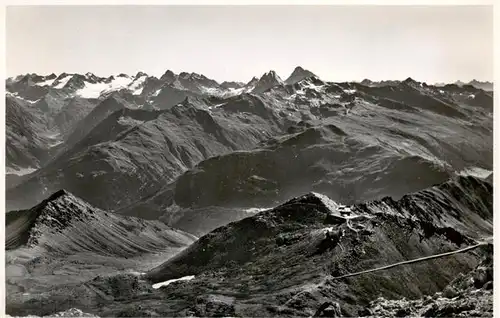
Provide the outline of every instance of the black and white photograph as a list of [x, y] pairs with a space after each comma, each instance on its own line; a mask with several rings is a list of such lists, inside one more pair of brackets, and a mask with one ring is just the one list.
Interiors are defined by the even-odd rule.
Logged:
[[404, 5], [386, 4], [275, 4], [188, 4], [80, 5], [5, 5], [5, 57], [4, 240], [4, 316], [12, 317], [493, 317], [493, 206], [494, 3]]

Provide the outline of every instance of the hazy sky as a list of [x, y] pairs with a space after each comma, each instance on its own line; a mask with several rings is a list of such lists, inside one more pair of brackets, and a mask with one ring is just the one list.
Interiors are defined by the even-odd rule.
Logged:
[[68, 72], [85, 73], [89, 71], [101, 76], [122, 73], [134, 74], [139, 71], [158, 76], [170, 69], [177, 73], [183, 71], [200, 73], [219, 81], [230, 80], [247, 81], [273, 68], [284, 80], [298, 64], [310, 70], [325, 80], [404, 79], [408, 77], [427, 82], [480, 79], [493, 80], [493, 6], [219, 6], [77, 6], [7, 7], [6, 39], [8, 76], [34, 72], [40, 74]]

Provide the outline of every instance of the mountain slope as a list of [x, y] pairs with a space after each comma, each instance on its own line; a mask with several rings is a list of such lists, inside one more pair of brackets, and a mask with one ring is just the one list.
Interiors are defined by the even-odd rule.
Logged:
[[[215, 227], [235, 220], [235, 215], [225, 208], [266, 208], [305, 192], [314, 191], [324, 193], [341, 202], [349, 204], [390, 196], [397, 198], [408, 192], [416, 191], [444, 181], [451, 176], [471, 167], [492, 170], [492, 114], [488, 108], [492, 98], [477, 108], [461, 87], [457, 93], [453, 88], [443, 88], [443, 94], [433, 87], [425, 87], [411, 80], [394, 87], [369, 87], [347, 83], [329, 84], [309, 78], [287, 87], [298, 96], [297, 91], [314, 97], [304, 97], [305, 105], [287, 104], [290, 93], [274, 88], [259, 96], [254, 103], [223, 105], [216, 110], [227, 112], [250, 113], [273, 120], [281, 117], [282, 134], [262, 142], [255, 149], [224, 154], [202, 161], [154, 194], [118, 211], [128, 215], [147, 215], [152, 218], [161, 216], [173, 226], [184, 226], [175, 222], [185, 215], [194, 220], [196, 211], [219, 210], [211, 224]], [[319, 106], [310, 106], [314, 99], [318, 100]], [[188, 228], [198, 234], [202, 229], [192, 228]], [[457, 134], [468, 138], [456, 138]], [[204, 214], [200, 212], [200, 221]]]
[[108, 97], [101, 102], [89, 113], [81, 120], [77, 123], [72, 131], [67, 138], [65, 146], [70, 147], [74, 145], [83, 138], [104, 119], [114, 112], [120, 109], [127, 108], [135, 108], [133, 105], [122, 98], [118, 95], [115, 94]]
[[[337, 280], [332, 277], [406, 260], [442, 253], [475, 244], [476, 240], [492, 236], [492, 189], [489, 184], [473, 177], [459, 178], [422, 192], [406, 196], [400, 201], [382, 200], [354, 206], [351, 217], [336, 215], [336, 204], [324, 196], [313, 194], [294, 199], [276, 208], [218, 229], [206, 235], [180, 254], [148, 273], [148, 278], [155, 282], [196, 274], [195, 280], [176, 286], [176, 297], [187, 296], [193, 299], [209, 294], [232, 295], [232, 307], [236, 314], [252, 316], [299, 315], [312, 315], [326, 299], [339, 302], [344, 315], [357, 315], [357, 311], [375, 297], [374, 288], [384, 297], [418, 297], [439, 291], [459, 273], [473, 269], [479, 262], [475, 254], [459, 254], [383, 271]], [[344, 232], [339, 242], [331, 241], [324, 235], [327, 230]], [[187, 300], [185, 314], [195, 309]], [[438, 218], [428, 214], [429, 207]], [[173, 292], [172, 288], [166, 288], [165, 292]], [[433, 272], [432, 279], [427, 273]]]
[[75, 193], [98, 207], [113, 210], [129, 204], [169, 182], [186, 170], [205, 158], [239, 149], [251, 148], [263, 139], [276, 133], [278, 129], [257, 116], [250, 116], [240, 119], [237, 114], [227, 114], [222, 112], [212, 113], [189, 104], [176, 106], [170, 110], [158, 112], [129, 111], [122, 116], [120, 111], [111, 115], [77, 144], [63, 153], [49, 165], [35, 174], [28, 180], [8, 191], [7, 208], [24, 208], [28, 205], [40, 200], [50, 192], [58, 188], [64, 188]]
[[[442, 181], [454, 173], [471, 168], [492, 170], [493, 95], [469, 85], [449, 85], [438, 87], [408, 79], [381, 86], [368, 86], [356, 83], [333, 83], [323, 81], [314, 76], [301, 79], [293, 84], [285, 84], [273, 70], [239, 88], [221, 88], [218, 83], [200, 74], [184, 72], [178, 75], [168, 71], [159, 79], [140, 73], [134, 76], [122, 75], [106, 78], [98, 78], [89, 73], [81, 77], [62, 75], [51, 86], [65, 86], [79, 81], [112, 83], [123, 80], [137, 85], [101, 94], [96, 107], [78, 123], [65, 113], [66, 106], [61, 107], [61, 117], [67, 117], [76, 127], [65, 132], [66, 141], [56, 148], [57, 157], [35, 174], [7, 193], [8, 209], [27, 208], [59, 188], [66, 188], [99, 207], [152, 218], [160, 217], [173, 203], [189, 209], [215, 206], [248, 208], [269, 206], [308, 191], [323, 191], [338, 200], [349, 202], [369, 200], [386, 195], [398, 196]], [[114, 112], [129, 108], [141, 108], [136, 114], [128, 111], [120, 115]], [[204, 188], [210, 189], [198, 198], [190, 194]], [[168, 91], [182, 92], [176, 100], [169, 97]], [[296, 69], [295, 75], [310, 75], [304, 69]], [[30, 84], [44, 79], [31, 76], [27, 80]], [[223, 180], [227, 186], [206, 187]], [[95, 101], [81, 99], [90, 109]], [[176, 181], [175, 179], [189, 169], [194, 169]], [[416, 174], [404, 174], [409, 166]], [[253, 165], [250, 169], [241, 169], [246, 163]], [[280, 168], [295, 173], [279, 173]], [[247, 152], [230, 153], [236, 150], [252, 150]], [[177, 112], [183, 108], [197, 111]], [[347, 158], [351, 161], [340, 162], [338, 158]], [[133, 94], [143, 87], [138, 96]], [[156, 109], [169, 108], [159, 113]]]
[[[9, 298], [8, 313], [22, 315], [37, 313], [47, 314], [75, 307], [100, 316], [310, 316], [317, 314], [323, 316], [367, 316], [375, 312], [391, 316], [401, 314], [402, 297], [429, 304], [436, 303], [427, 310], [438, 316], [449, 313], [448, 302], [467, 303], [476, 298], [482, 302], [476, 307], [486, 309], [492, 297], [486, 286], [492, 278], [487, 269], [492, 249], [485, 241], [489, 241], [493, 231], [492, 185], [475, 177], [456, 177], [444, 183], [419, 192], [406, 195], [398, 202], [389, 198], [355, 205], [349, 214], [339, 214], [338, 204], [322, 194], [312, 193], [298, 197], [269, 210], [219, 228], [202, 237], [185, 250], [143, 275], [123, 273], [54, 286], [40, 298], [29, 295], [27, 300]], [[178, 280], [158, 289], [153, 289], [151, 284], [181, 277], [185, 280]], [[483, 289], [473, 296], [470, 283]], [[410, 311], [415, 312], [420, 304], [415, 303]], [[377, 270], [398, 263], [407, 264]], [[460, 306], [457, 311], [471, 311]], [[453, 253], [470, 248], [467, 252]], [[450, 301], [442, 299], [451, 296]]]
[[39, 167], [46, 161], [49, 156], [48, 152], [51, 145], [52, 140], [47, 133], [48, 120], [40, 113], [21, 100], [7, 95], [6, 102], [6, 161], [7, 173], [14, 172], [20, 173], [24, 169], [35, 169]]
[[[42, 316], [74, 307], [82, 308], [89, 305], [89, 295], [94, 295], [99, 298], [108, 293], [126, 294], [127, 279], [135, 278], [137, 283], [138, 274], [154, 266], [161, 260], [171, 257], [196, 240], [194, 236], [167, 226], [160, 222], [121, 216], [98, 209], [64, 190], [60, 190], [29, 210], [13, 211], [6, 214], [6, 264], [6, 293], [7, 312], [12, 315], [28, 315], [35, 308], [35, 313]], [[84, 292], [73, 299], [74, 291], [80, 289]], [[50, 295], [55, 292], [60, 295], [52, 300]], [[137, 284], [131, 286], [133, 290], [137, 290]], [[37, 302], [43, 302], [45, 306], [39, 306]]]
[[7, 152], [10, 171], [31, 172], [23, 176], [9, 175], [6, 196], [7, 210], [17, 209], [6, 214], [6, 264], [7, 312], [12, 315], [45, 315], [73, 308], [101, 316], [393, 316], [489, 315], [492, 301], [492, 247], [493, 93], [481, 82], [432, 85], [409, 78], [396, 81], [329, 82], [298, 66], [284, 82], [273, 70], [246, 83], [216, 81], [198, 73], [166, 71], [159, 79], [142, 72], [101, 77], [93, 74], [26, 75], [7, 79]]
[[167, 247], [181, 247], [189, 244], [195, 239], [191, 235], [169, 228], [160, 222], [150, 221], [128, 217], [123, 217], [97, 209], [66, 191], [62, 190], [55, 193], [38, 205], [29, 210], [13, 211], [6, 214], [6, 249], [10, 250], [22, 247], [42, 249], [55, 256], [63, 256], [78, 253], [89, 252], [101, 255], [123, 257], [147, 253], [156, 252]]

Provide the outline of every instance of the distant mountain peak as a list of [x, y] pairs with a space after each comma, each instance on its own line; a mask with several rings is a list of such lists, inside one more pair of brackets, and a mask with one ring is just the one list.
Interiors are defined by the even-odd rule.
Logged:
[[259, 78], [255, 76], [245, 85], [250, 86], [256, 84], [259, 80]]
[[482, 81], [475, 79], [473, 79], [473, 80], [468, 83], [468, 84], [472, 85], [477, 84], [493, 84], [492, 82], [488, 81]]
[[190, 74], [190, 78], [199, 79], [206, 79], [207, 77], [202, 74], [198, 74], [198, 73], [193, 72], [191, 73]]
[[191, 74], [187, 72], [182, 72], [179, 74], [179, 78], [186, 79], [190, 78], [191, 76]]
[[260, 81], [276, 82], [278, 84], [283, 83], [283, 81], [274, 70], [271, 70], [264, 74], [263, 74], [259, 80]]
[[409, 77], [402, 82], [407, 83], [416, 83], [418, 82], [413, 79], [414, 78]]
[[262, 76], [262, 77], [266, 77], [279, 78], [278, 74], [273, 70], [271, 70], [269, 71]]
[[305, 78], [312, 77], [317, 77], [315, 74], [305, 69], [300, 66], [297, 66], [292, 73], [285, 81], [288, 84], [294, 84], [300, 81]]
[[175, 81], [176, 77], [175, 73], [170, 70], [167, 70], [160, 78], [161, 81], [165, 81], [169, 83], [171, 83]]
[[61, 79], [67, 77], [69, 75], [71, 75], [65, 72], [62, 73], [57, 77], [57, 79]]
[[84, 79], [85, 79], [91, 82], [91, 83], [95, 83], [99, 81], [100, 79], [94, 74], [90, 72], [87, 72], [84, 77]]
[[255, 87], [252, 91], [252, 92], [257, 93], [261, 93], [273, 87], [280, 85], [284, 85], [283, 81], [277, 74], [274, 70], [270, 70], [270, 71], [262, 75], [262, 76], [255, 85]]

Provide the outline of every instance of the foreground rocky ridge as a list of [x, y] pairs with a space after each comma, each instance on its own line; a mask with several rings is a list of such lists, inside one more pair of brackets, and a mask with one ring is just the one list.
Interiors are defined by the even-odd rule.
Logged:
[[[387, 199], [355, 205], [350, 216], [337, 213], [338, 204], [323, 195], [314, 193], [298, 197], [272, 209], [219, 228], [202, 237], [188, 248], [145, 274], [122, 274], [94, 278], [87, 281], [55, 287], [41, 298], [35, 297], [28, 302], [12, 301], [8, 306], [8, 314], [24, 315], [35, 313], [49, 314], [74, 307], [99, 316], [221, 316], [303, 316], [324, 315], [339, 310], [339, 315], [348, 316], [386, 314], [395, 316], [402, 298], [411, 299], [413, 312], [421, 312], [418, 301], [439, 292], [447, 296], [446, 286], [466, 286], [453, 292], [468, 299], [470, 293], [483, 298], [487, 309], [489, 295], [486, 284], [491, 278], [484, 259], [492, 254], [487, 242], [492, 234], [492, 187], [490, 183], [474, 177], [457, 177], [447, 182], [417, 193], [409, 194], [398, 201]], [[151, 284], [191, 275], [196, 277], [190, 281], [180, 281], [154, 290]], [[341, 277], [345, 275], [410, 260], [415, 262], [373, 272]], [[449, 302], [437, 295], [433, 313], [440, 313], [439, 308], [449, 306]], [[458, 277], [463, 274], [470, 275], [478, 282], [471, 285], [468, 279]], [[472, 292], [471, 287], [482, 285], [486, 292]], [[478, 246], [469, 251], [447, 254], [471, 246]], [[466, 274], [475, 269], [475, 274]], [[488, 315], [488, 309], [481, 314]]]

